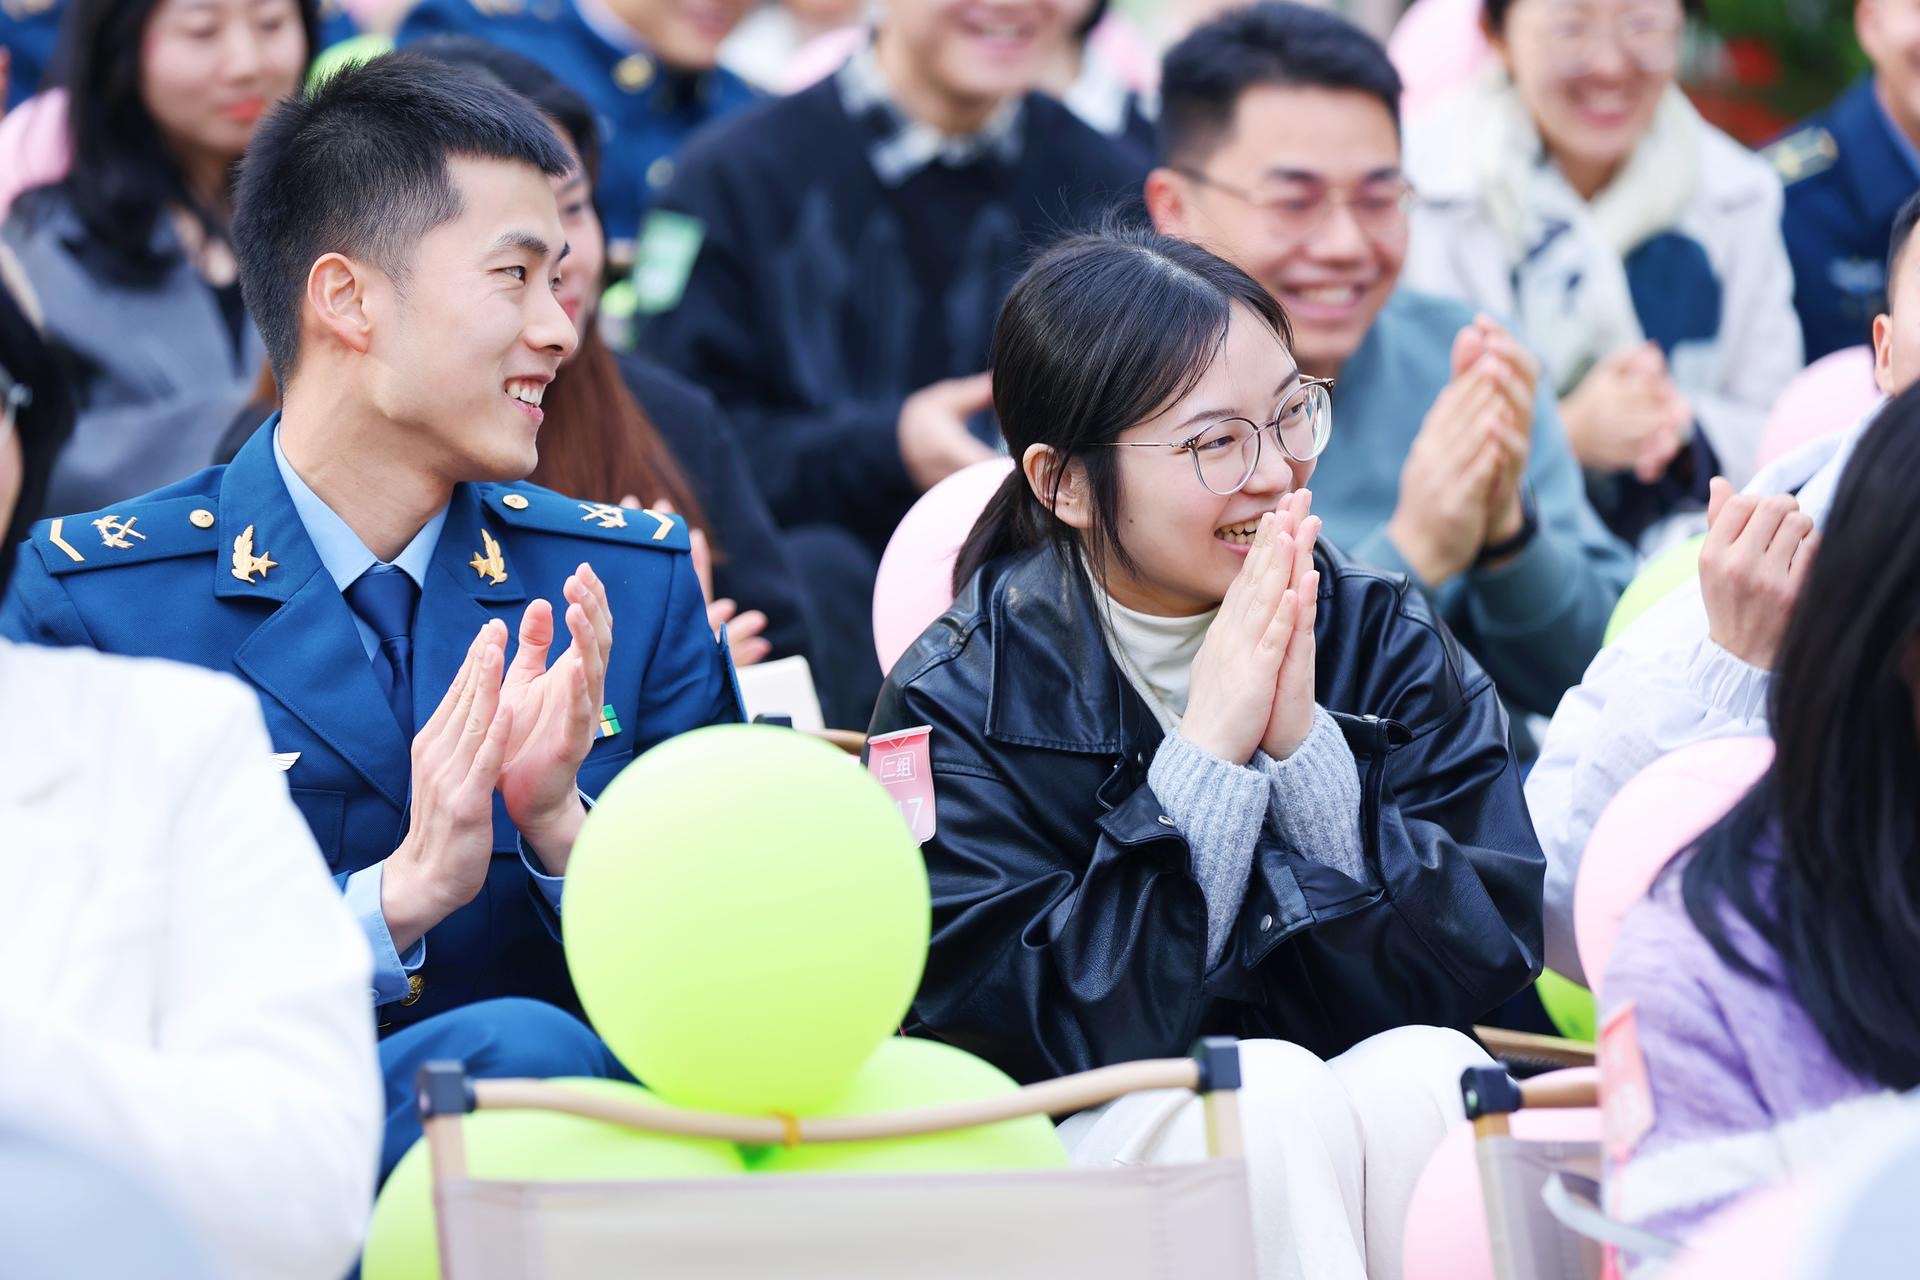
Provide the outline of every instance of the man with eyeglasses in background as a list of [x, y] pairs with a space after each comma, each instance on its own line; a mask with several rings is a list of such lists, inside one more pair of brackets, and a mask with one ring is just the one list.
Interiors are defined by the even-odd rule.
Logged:
[[[1315, 508], [1330, 539], [1360, 560], [1408, 575], [1430, 598], [1459, 641], [1492, 676], [1510, 708], [1548, 715], [1598, 650], [1611, 608], [1633, 572], [1631, 557], [1590, 508], [1550, 390], [1540, 387], [1538, 361], [1499, 323], [1452, 301], [1396, 287], [1406, 255], [1413, 191], [1401, 170], [1398, 75], [1375, 38], [1330, 12], [1268, 0], [1202, 25], [1166, 55], [1162, 80], [1161, 165], [1146, 181], [1146, 203], [1158, 230], [1200, 243], [1243, 266], [1284, 304], [1303, 373], [1338, 380], [1334, 441], [1314, 478]], [[1531, 756], [1531, 735], [1516, 725], [1516, 748]]]

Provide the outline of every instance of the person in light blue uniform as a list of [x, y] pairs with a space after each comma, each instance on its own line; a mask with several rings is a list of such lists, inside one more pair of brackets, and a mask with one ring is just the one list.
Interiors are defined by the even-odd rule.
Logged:
[[238, 675], [260, 694], [277, 764], [376, 954], [373, 993], [390, 1114], [382, 1176], [420, 1133], [412, 1104], [412, 1071], [428, 1057], [460, 1058], [482, 1076], [622, 1075], [619, 1064], [580, 1020], [558, 938], [563, 873], [591, 797], [637, 754], [679, 731], [742, 718], [730, 661], [710, 627], [680, 519], [574, 500], [519, 480], [535, 464], [540, 392], [577, 339], [552, 291], [565, 241], [548, 178], [569, 163], [545, 119], [496, 84], [423, 60], [393, 54], [341, 73], [269, 116], [242, 167], [233, 232], [243, 279], [285, 399], [230, 463], [109, 508], [35, 525], [0, 613], [0, 632], [14, 639], [184, 660]]
[[1802, 328], [1809, 361], [1843, 348], [1870, 343], [1873, 318], [1887, 309], [1886, 250], [1896, 212], [1920, 185], [1920, 148], [1887, 104], [1895, 92], [1880, 75], [1869, 75], [1852, 86], [1833, 104], [1762, 150], [1780, 176], [1785, 192], [1782, 228], [1794, 277], [1794, 303]]
[[665, 0], [419, 0], [397, 34], [400, 46], [434, 34], [465, 34], [497, 43], [537, 62], [589, 102], [600, 119], [604, 158], [596, 195], [607, 230], [609, 265], [620, 270], [631, 264], [640, 221], [654, 197], [674, 176], [674, 158], [684, 140], [701, 126], [753, 101], [759, 95], [735, 74], [716, 65], [718, 45], [746, 13], [746, 0], [724, 0], [710, 8], [723, 15], [708, 26], [698, 25]]

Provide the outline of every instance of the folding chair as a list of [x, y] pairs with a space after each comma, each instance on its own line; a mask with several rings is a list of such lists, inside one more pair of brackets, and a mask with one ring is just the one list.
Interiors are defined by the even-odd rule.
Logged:
[[1644, 1258], [1664, 1258], [1676, 1251], [1673, 1243], [1610, 1218], [1600, 1204], [1601, 1153], [1598, 1141], [1530, 1140], [1514, 1137], [1509, 1117], [1520, 1109], [1598, 1108], [1600, 1087], [1592, 1076], [1547, 1075], [1517, 1082], [1500, 1067], [1475, 1067], [1462, 1072], [1461, 1087], [1465, 1114], [1472, 1125], [1495, 1274], [1498, 1280], [1595, 1280], [1609, 1271], [1605, 1246], [1625, 1248]]
[[[459, 1064], [431, 1063], [419, 1072], [419, 1097], [432, 1164], [442, 1267], [445, 1280], [597, 1280], [616, 1275], [696, 1275], [711, 1280], [770, 1276], [876, 1280], [901, 1276], [1050, 1280], [1069, 1275], [1100, 1275], [1106, 1280], [1170, 1280], [1194, 1276], [1248, 1278], [1254, 1275], [1251, 1211], [1235, 1093], [1240, 1084], [1238, 1050], [1231, 1039], [1206, 1039], [1189, 1058], [1132, 1062], [1026, 1087], [1005, 1097], [871, 1116], [785, 1120], [689, 1111], [591, 1096], [533, 1081], [469, 1079]], [[759, 1145], [873, 1140], [934, 1133], [1028, 1115], [1076, 1112], [1139, 1090], [1183, 1087], [1204, 1095], [1210, 1156], [1198, 1163], [1125, 1168], [909, 1175], [772, 1174], [713, 1180], [554, 1183], [475, 1179], [467, 1173], [461, 1121], [474, 1109], [539, 1109], [559, 1111], [657, 1132]]]

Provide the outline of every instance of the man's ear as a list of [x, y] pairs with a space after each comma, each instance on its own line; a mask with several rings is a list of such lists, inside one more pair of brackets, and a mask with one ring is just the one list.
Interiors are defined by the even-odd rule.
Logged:
[[1091, 501], [1084, 466], [1077, 460], [1067, 460], [1049, 445], [1033, 444], [1024, 453], [1020, 463], [1029, 486], [1042, 505], [1051, 509], [1054, 515], [1067, 525], [1083, 532], [1090, 528], [1092, 521]]
[[357, 353], [364, 354], [370, 349], [372, 324], [368, 303], [370, 273], [364, 265], [337, 253], [328, 253], [316, 260], [309, 271], [305, 299], [313, 320], [325, 334]]
[[1152, 169], [1146, 180], [1144, 190], [1145, 204], [1155, 230], [1160, 234], [1183, 239], [1192, 239], [1189, 233], [1193, 214], [1187, 177], [1165, 166]]
[[1880, 390], [1889, 396], [1897, 394], [1900, 389], [1896, 384], [1892, 366], [1893, 344], [1893, 330], [1890, 314], [1883, 313], [1875, 316], [1872, 325], [1872, 341], [1874, 353], [1874, 374], [1876, 383]]

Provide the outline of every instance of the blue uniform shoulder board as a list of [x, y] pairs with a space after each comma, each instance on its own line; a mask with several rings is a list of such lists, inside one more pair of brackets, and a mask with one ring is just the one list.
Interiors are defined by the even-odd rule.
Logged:
[[1839, 155], [1837, 143], [1830, 132], [1823, 127], [1811, 126], [1788, 135], [1762, 149], [1761, 155], [1772, 164], [1783, 183], [1790, 184], [1823, 172], [1837, 162]]
[[482, 502], [504, 523], [514, 527], [683, 553], [690, 550], [689, 534], [684, 520], [673, 514], [574, 499], [534, 486], [481, 485]]
[[210, 552], [215, 548], [214, 499], [204, 494], [124, 505], [110, 509], [41, 521], [34, 526], [29, 538], [50, 574], [57, 575]]

